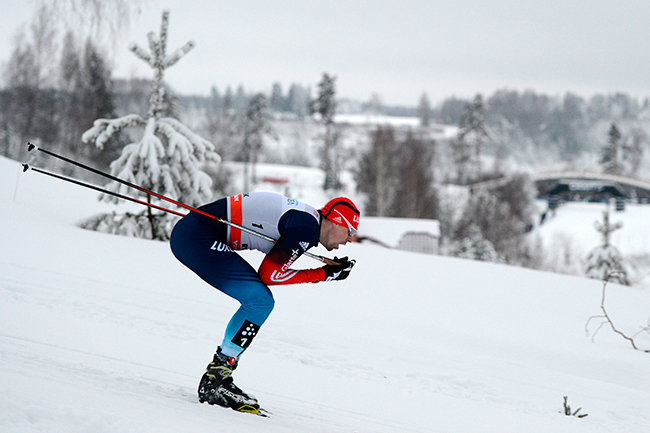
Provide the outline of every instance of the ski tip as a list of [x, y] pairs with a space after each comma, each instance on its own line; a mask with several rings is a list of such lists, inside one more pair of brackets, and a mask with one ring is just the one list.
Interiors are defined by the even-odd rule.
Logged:
[[23, 163], [25, 164], [22, 164], [23, 168], [23, 173], [27, 171], [27, 169], [28, 171], [30, 167], [29, 166], [27, 163]]
[[31, 152], [34, 148], [35, 150], [36, 146], [30, 142], [27, 142], [28, 150], [28, 152]]
[[245, 404], [239, 407], [231, 407], [236, 411], [243, 413], [246, 413], [255, 415], [268, 418], [272, 413], [260, 407], [257, 404], [253, 405], [249, 405]]

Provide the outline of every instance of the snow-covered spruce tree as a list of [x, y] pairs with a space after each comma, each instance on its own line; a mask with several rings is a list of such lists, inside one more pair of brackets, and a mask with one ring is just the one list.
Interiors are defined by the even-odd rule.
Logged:
[[607, 145], [603, 147], [600, 162], [604, 173], [611, 174], [621, 174], [621, 159], [620, 155], [621, 151], [621, 141], [622, 135], [615, 122], [612, 122], [608, 132], [608, 138]]
[[476, 226], [479, 230], [482, 237], [490, 243], [505, 263], [520, 264], [520, 254], [528, 254], [522, 249], [525, 235], [532, 225], [535, 191], [529, 178], [524, 175], [513, 175], [508, 181], [500, 185], [489, 187], [477, 187], [470, 190], [466, 203], [460, 205], [457, 201], [453, 204], [463, 209], [461, 213], [455, 216], [447, 215], [445, 211], [441, 212], [443, 221], [441, 221], [453, 241], [457, 242], [474, 236], [472, 226]]
[[[135, 44], [130, 47], [136, 56], [148, 63], [155, 72], [149, 109], [146, 119], [137, 114], [131, 114], [115, 119], [99, 119], [82, 135], [82, 140], [87, 143], [94, 142], [100, 149], [113, 135], [126, 128], [141, 128], [144, 132], [140, 139], [125, 146], [119, 158], [111, 163], [111, 174], [119, 178], [192, 206], [197, 206], [211, 198], [211, 178], [198, 167], [202, 161], [219, 161], [220, 157], [214, 150], [214, 145], [196, 134], [176, 119], [169, 117], [163, 117], [165, 90], [163, 83], [164, 71], [173, 65], [195, 45], [191, 41], [168, 56], [166, 52], [169, 11], [163, 11], [159, 38], [152, 31], [148, 35], [150, 54]], [[155, 214], [149, 206], [139, 214], [111, 215], [102, 215], [85, 223], [83, 227], [119, 234], [162, 240], [168, 240], [173, 216], [166, 214]], [[144, 195], [149, 203], [152, 196], [131, 189], [121, 183], [111, 182], [105, 187], [111, 191], [127, 195]], [[117, 198], [107, 195], [101, 195], [100, 200], [118, 202]]]
[[610, 236], [612, 232], [622, 227], [622, 223], [610, 224], [609, 217], [609, 212], [608, 210], [603, 213], [603, 224], [597, 221], [595, 224], [596, 230], [602, 234], [603, 243], [599, 246], [595, 248], [587, 255], [585, 272], [588, 277], [605, 281], [615, 281], [621, 284], [629, 285], [630, 283], [627, 277], [627, 272], [623, 263], [622, 256], [618, 249], [610, 244]]
[[465, 237], [453, 243], [451, 247], [450, 254], [451, 256], [474, 260], [492, 262], [500, 262], [502, 260], [498, 253], [495, 249], [491, 242], [484, 238], [480, 229], [474, 224], [472, 224], [467, 228]]
[[321, 167], [325, 173], [324, 190], [337, 189], [341, 187], [340, 177], [339, 156], [339, 151], [338, 146], [339, 136], [334, 119], [336, 108], [336, 89], [335, 87], [336, 77], [323, 72], [322, 78], [318, 85], [319, 90], [317, 99], [312, 101], [311, 108], [312, 113], [318, 113], [325, 128], [324, 135], [324, 142], [322, 150], [322, 160]]
[[259, 93], [252, 97], [247, 108], [244, 129], [243, 145], [244, 167], [244, 191], [250, 191], [250, 185], [257, 183], [256, 170], [256, 165], [258, 160], [259, 154], [262, 149], [264, 135], [269, 134], [272, 138], [277, 138], [271, 124], [271, 116], [266, 98], [263, 94]]
[[426, 128], [430, 126], [432, 114], [431, 105], [427, 94], [423, 93], [419, 100], [417, 112], [418, 112], [418, 117], [420, 121], [420, 126]]
[[456, 139], [452, 143], [452, 151], [457, 173], [457, 181], [461, 184], [481, 179], [482, 170], [481, 165], [481, 161], [482, 147], [488, 137], [484, 117], [484, 107], [481, 95], [477, 94], [471, 103], [466, 104], [464, 112], [460, 120], [458, 132]]

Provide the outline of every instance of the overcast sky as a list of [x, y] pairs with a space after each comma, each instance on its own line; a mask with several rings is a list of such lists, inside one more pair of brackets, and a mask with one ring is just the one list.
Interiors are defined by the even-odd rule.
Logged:
[[[129, 43], [134, 42], [147, 49], [146, 32], [159, 31], [161, 11], [166, 7], [171, 11], [168, 52], [180, 47], [188, 40], [196, 41], [196, 47], [166, 73], [167, 81], [180, 93], [207, 94], [213, 84], [222, 92], [229, 85], [234, 88], [241, 84], [249, 91], [269, 91], [273, 82], [280, 81], [286, 91], [292, 82], [315, 87], [324, 71], [336, 75], [338, 96], [368, 100], [373, 93], [378, 93], [385, 104], [415, 105], [424, 91], [434, 104], [449, 96], [469, 97], [477, 93], [488, 95], [498, 89], [533, 90], [554, 95], [571, 91], [584, 96], [621, 91], [640, 97], [650, 97], [650, 0], [446, 0], [352, 0], [348, 1], [244, 0], [149, 0], [116, 43], [113, 77], [152, 76], [148, 67], [128, 50]], [[15, 31], [31, 19], [33, 3], [0, 0], [2, 7], [2, 24], [0, 28], [0, 62], [8, 60]]]

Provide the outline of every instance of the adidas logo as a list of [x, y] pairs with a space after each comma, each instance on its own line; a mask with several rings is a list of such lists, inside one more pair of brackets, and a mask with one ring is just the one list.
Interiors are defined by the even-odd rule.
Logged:
[[302, 248], [304, 252], [305, 251], [309, 248], [309, 243], [304, 241], [299, 242], [299, 244]]

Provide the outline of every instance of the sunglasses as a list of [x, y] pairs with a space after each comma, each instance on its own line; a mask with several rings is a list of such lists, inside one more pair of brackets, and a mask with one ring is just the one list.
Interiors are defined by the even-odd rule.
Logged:
[[357, 233], [357, 229], [354, 228], [348, 220], [344, 217], [342, 213], [335, 209], [331, 209], [335, 212], [340, 215], [343, 220], [347, 224], [348, 232], [348, 237], [353, 237], [358, 234]]

